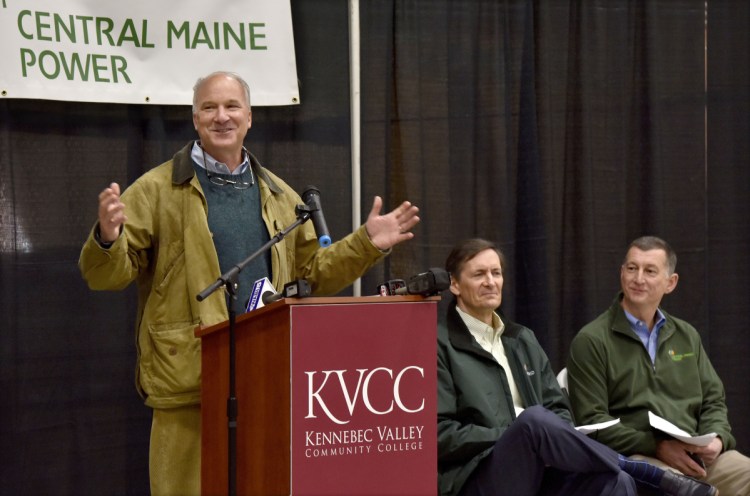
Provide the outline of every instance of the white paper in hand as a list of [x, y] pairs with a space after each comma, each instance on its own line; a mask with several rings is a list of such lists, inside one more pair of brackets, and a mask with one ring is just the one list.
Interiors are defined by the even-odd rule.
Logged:
[[692, 445], [699, 446], [706, 446], [718, 435], [715, 433], [711, 433], [698, 436], [693, 436], [687, 432], [679, 428], [665, 419], [649, 411], [649, 422], [652, 427], [666, 433], [679, 440]]
[[579, 426], [575, 426], [576, 430], [577, 430], [584, 434], [589, 434], [593, 432], [607, 428], [620, 422], [619, 418], [611, 420], [599, 423]]

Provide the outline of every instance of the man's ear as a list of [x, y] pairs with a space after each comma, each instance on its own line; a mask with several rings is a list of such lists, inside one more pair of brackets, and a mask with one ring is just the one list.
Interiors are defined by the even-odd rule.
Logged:
[[450, 277], [451, 283], [449, 288], [452, 294], [456, 296], [459, 296], [460, 292], [458, 288], [458, 283], [455, 278], [451, 275]]
[[670, 293], [676, 288], [678, 281], [679, 277], [677, 273], [672, 273], [669, 277], [667, 288], [665, 292], [665, 294], [669, 294]]

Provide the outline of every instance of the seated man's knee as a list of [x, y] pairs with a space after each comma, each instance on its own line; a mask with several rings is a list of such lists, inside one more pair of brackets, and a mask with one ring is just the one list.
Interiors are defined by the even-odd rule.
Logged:
[[566, 426], [564, 421], [553, 412], [537, 405], [528, 408], [523, 411], [512, 424], [509, 429], [520, 433], [523, 432], [525, 437], [536, 438], [540, 436], [547, 436], [554, 432], [557, 432]]
[[517, 421], [524, 421], [528, 422], [539, 421], [549, 417], [551, 415], [557, 417], [554, 413], [539, 405], [535, 405], [525, 409], [522, 413], [518, 416]]
[[516, 419], [516, 423], [526, 424], [535, 426], [546, 425], [552, 423], [558, 423], [562, 420], [553, 412], [539, 405], [536, 405], [525, 409]]

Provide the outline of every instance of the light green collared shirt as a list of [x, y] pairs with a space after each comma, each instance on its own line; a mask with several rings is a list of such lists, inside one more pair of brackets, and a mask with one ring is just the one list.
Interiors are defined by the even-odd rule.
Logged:
[[497, 314], [493, 312], [492, 321], [492, 327], [487, 324], [456, 307], [457, 312], [464, 322], [472, 335], [481, 347], [493, 356], [506, 373], [515, 410], [517, 416], [524, 410], [524, 406], [503, 346], [501, 338], [505, 328], [504, 324]]

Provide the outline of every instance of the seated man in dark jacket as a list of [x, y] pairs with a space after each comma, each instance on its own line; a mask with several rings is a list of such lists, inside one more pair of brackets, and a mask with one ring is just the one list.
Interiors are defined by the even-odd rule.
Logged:
[[667, 473], [645, 462], [632, 461], [575, 430], [568, 402], [557, 382], [548, 360], [532, 331], [520, 325], [501, 319], [495, 311], [501, 304], [503, 279], [502, 253], [493, 243], [479, 239], [470, 239], [455, 247], [446, 261], [446, 269], [451, 275], [451, 291], [455, 297], [438, 328], [438, 454], [439, 488], [442, 495], [566, 495], [636, 495], [636, 480], [660, 488], [667, 495], [717, 495], [713, 486], [671, 472]]

